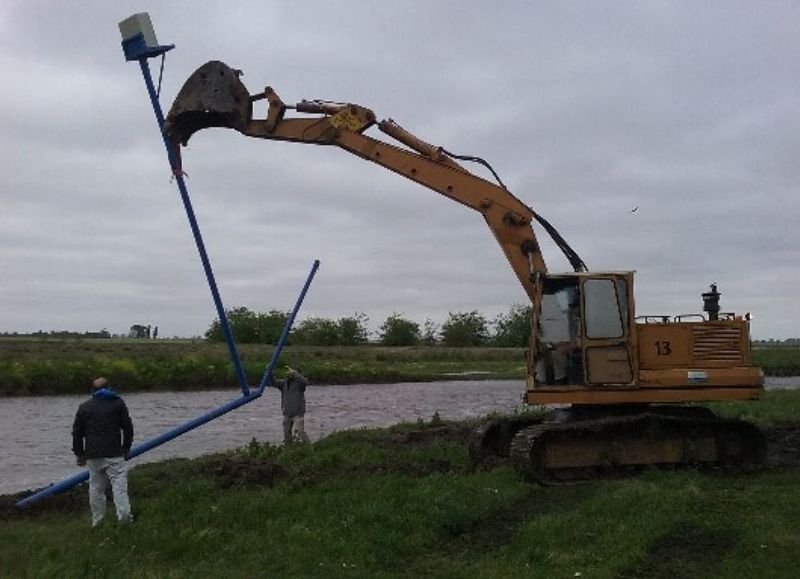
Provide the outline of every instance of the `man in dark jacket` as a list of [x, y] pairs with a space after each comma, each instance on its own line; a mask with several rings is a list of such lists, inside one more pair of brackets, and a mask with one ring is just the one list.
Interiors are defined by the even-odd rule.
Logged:
[[308, 381], [297, 369], [287, 366], [287, 376], [286, 380], [272, 379], [271, 386], [281, 390], [281, 404], [283, 415], [284, 444], [292, 442], [294, 435], [307, 444], [310, 441], [304, 430], [304, 416], [306, 408], [305, 399], [305, 391]]
[[78, 466], [87, 466], [90, 474], [89, 483], [89, 499], [92, 516], [92, 526], [96, 526], [104, 518], [106, 511], [106, 488], [110, 482], [118, 520], [123, 523], [132, 521], [127, 490], [127, 470], [125, 462], [129, 455], [133, 439], [133, 426], [126, 405], [116, 392], [109, 388], [106, 379], [101, 377], [94, 380], [92, 384], [92, 398], [80, 405], [75, 418], [72, 431], [73, 441], [73, 451], [76, 456]]

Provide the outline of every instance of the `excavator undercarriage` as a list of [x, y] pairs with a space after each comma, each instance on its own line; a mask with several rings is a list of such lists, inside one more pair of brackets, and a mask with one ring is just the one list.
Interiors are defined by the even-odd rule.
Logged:
[[495, 464], [501, 461], [508, 461], [529, 480], [547, 484], [554, 484], [598, 478], [614, 477], [634, 473], [645, 467], [709, 467], [739, 470], [748, 470], [762, 466], [766, 458], [766, 443], [762, 432], [752, 424], [741, 420], [720, 418], [707, 408], [698, 406], [633, 406], [577, 406], [556, 410], [544, 416], [512, 417], [494, 420], [474, 430], [470, 442], [470, 454], [475, 464]]

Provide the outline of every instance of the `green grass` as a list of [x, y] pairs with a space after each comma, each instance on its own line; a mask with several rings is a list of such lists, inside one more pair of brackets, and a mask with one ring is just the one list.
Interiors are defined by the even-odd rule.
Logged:
[[778, 376], [796, 376], [800, 375], [800, 348], [787, 346], [760, 346], [753, 349], [753, 359], [755, 364], [763, 368], [767, 374]]
[[[91, 530], [83, 488], [76, 509], [38, 512], [26, 517], [8, 517], [0, 523], [0, 577], [167, 577], [353, 577], [532, 578], [571, 577], [614, 578], [683, 578], [796, 577], [800, 555], [800, 468], [769, 469], [749, 474], [648, 470], [634, 478], [549, 488], [525, 482], [509, 466], [473, 470], [462, 441], [473, 424], [436, 421], [337, 433], [310, 446], [278, 447], [254, 442], [233, 453], [139, 466], [131, 472], [131, 498], [137, 519], [133, 525], [121, 526], [112, 521]], [[800, 391], [769, 392], [762, 403], [727, 406], [731, 415], [746, 414], [745, 408], [760, 407], [756, 419], [763, 424], [796, 422]]]
[[[156, 390], [189, 390], [237, 387], [236, 377], [225, 345], [200, 341], [146, 340], [24, 340], [2, 339], [0, 343], [0, 395], [26, 395], [83, 393], [92, 379], [100, 375], [108, 377], [112, 383], [123, 385], [125, 391]], [[493, 379], [525, 377], [525, 352], [518, 348], [464, 348], [424, 347], [392, 348], [372, 346], [350, 347], [316, 347], [288, 346], [282, 352], [281, 363], [298, 366], [315, 384], [371, 383], [393, 383], [407, 381], [430, 381], [456, 378], [464, 372], [480, 372], [473, 377]], [[271, 346], [246, 344], [239, 347], [239, 353], [251, 383], [259, 381], [273, 350]]]
[[718, 403], [709, 405], [714, 411], [723, 416], [741, 418], [761, 426], [770, 426], [783, 423], [791, 423], [800, 421], [800, 391], [794, 390], [778, 390], [769, 390], [762, 400], [754, 401], [749, 401]]
[[[0, 395], [28, 395], [84, 393], [92, 378], [103, 375], [126, 391], [159, 390], [174, 391], [238, 387], [226, 345], [198, 340], [130, 340], [90, 339], [39, 340], [0, 338]], [[315, 384], [387, 383], [457, 379], [525, 379], [525, 350], [518, 348], [381, 347], [377, 346], [333, 347], [289, 346], [282, 351], [281, 363], [299, 366]], [[800, 375], [800, 348], [782, 347], [763, 347], [754, 350], [754, 361], [769, 375]], [[259, 381], [273, 350], [269, 345], [242, 344], [239, 353], [251, 382]]]
[[160, 498], [138, 499], [139, 519], [130, 528], [110, 524], [92, 531], [85, 516], [63, 515], [0, 525], [0, 554], [7, 577], [476, 577], [613, 577], [795, 577], [800, 536], [799, 472], [724, 478], [687, 473], [649, 473], [637, 479], [566, 488], [534, 487], [520, 481], [506, 466], [489, 472], [439, 474], [418, 479], [392, 474], [347, 479], [334, 477], [300, 491], [287, 488], [221, 490], [210, 480], [191, 479], [162, 490]]

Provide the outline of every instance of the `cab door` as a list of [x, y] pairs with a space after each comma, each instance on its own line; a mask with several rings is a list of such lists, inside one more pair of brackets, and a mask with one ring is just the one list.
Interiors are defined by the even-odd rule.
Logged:
[[583, 329], [584, 366], [587, 383], [593, 385], [616, 384], [629, 384], [633, 382], [632, 346], [629, 322], [631, 318], [629, 310], [630, 306], [628, 280], [626, 276], [607, 275], [583, 279], [581, 286]]

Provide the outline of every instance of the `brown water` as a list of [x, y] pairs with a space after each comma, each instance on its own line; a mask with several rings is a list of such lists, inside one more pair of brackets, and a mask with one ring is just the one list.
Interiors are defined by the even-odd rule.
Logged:
[[[520, 405], [524, 381], [459, 381], [381, 385], [311, 386], [307, 390], [306, 430], [313, 441], [335, 431], [353, 428], [386, 426], [406, 421], [429, 420], [437, 411], [442, 418], [459, 419], [481, 415], [495, 410], [508, 412]], [[0, 398], [0, 494], [41, 487], [80, 472], [71, 451], [71, 427], [77, 407], [87, 396], [68, 396]], [[133, 460], [134, 464], [176, 457], [192, 457], [243, 446], [254, 437], [261, 441], [281, 442], [283, 434], [279, 392], [268, 388], [262, 397]], [[123, 395], [135, 427], [135, 446], [239, 397], [241, 393], [236, 390], [213, 390], [197, 392], [179, 392], [130, 393]]]
[[[437, 411], [442, 418], [460, 419], [482, 415], [492, 411], [509, 412], [519, 407], [525, 383], [517, 380], [499, 381], [458, 381], [385, 385], [311, 386], [307, 390], [306, 429], [313, 441], [334, 431], [366, 427], [379, 427], [420, 419], [429, 420]], [[45, 486], [79, 472], [71, 452], [71, 426], [77, 406], [88, 396], [71, 396], [0, 398], [0, 495]], [[282, 438], [279, 392], [268, 389], [261, 398], [134, 459], [134, 464], [176, 457], [192, 457], [243, 446], [254, 437], [261, 441], [280, 442]], [[135, 426], [135, 446], [239, 397], [240, 391], [215, 391], [181, 392], [131, 393], [124, 396]], [[767, 377], [767, 388], [792, 388], [800, 386], [800, 377], [774, 378]]]

